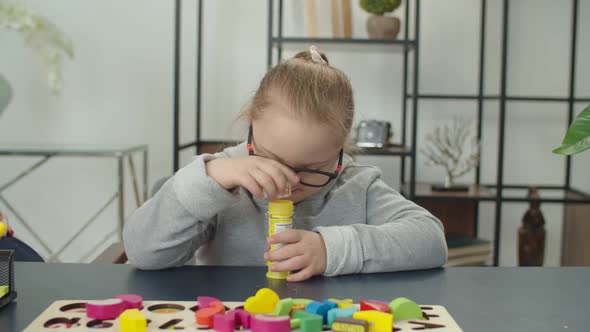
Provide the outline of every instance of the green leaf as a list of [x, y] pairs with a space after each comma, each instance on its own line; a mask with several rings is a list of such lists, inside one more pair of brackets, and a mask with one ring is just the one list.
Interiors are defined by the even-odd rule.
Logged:
[[366, 11], [372, 14], [378, 15], [382, 15], [385, 13], [391, 12], [398, 8], [401, 4], [401, 0], [360, 0], [360, 6]]
[[574, 155], [590, 148], [590, 104], [580, 113], [572, 123], [566, 133], [561, 146], [553, 150], [553, 153], [567, 155]]

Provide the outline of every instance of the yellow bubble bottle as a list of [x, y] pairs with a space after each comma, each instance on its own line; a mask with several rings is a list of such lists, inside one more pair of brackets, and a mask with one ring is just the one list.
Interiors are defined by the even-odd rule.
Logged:
[[[274, 200], [269, 202], [267, 214], [268, 222], [268, 235], [269, 237], [273, 235], [292, 228], [293, 221], [294, 203], [290, 200]], [[268, 267], [267, 278], [276, 279], [286, 279], [289, 274], [289, 271], [281, 272], [274, 272], [270, 270], [270, 266], [275, 263], [272, 260], [267, 262]], [[283, 244], [272, 244], [269, 251], [272, 251], [283, 246]]]

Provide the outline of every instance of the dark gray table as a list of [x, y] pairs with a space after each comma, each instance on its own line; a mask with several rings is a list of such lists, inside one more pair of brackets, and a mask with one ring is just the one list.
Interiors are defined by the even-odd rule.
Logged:
[[315, 299], [323, 299], [331, 297], [341, 298], [390, 300], [400, 296], [408, 297], [422, 304], [435, 304], [444, 305], [464, 331], [569, 331], [590, 331], [590, 312], [588, 302], [590, 295], [590, 268], [456, 268], [397, 273], [347, 276], [331, 278], [317, 278], [301, 283], [267, 285], [264, 268], [248, 267], [203, 267], [191, 266], [165, 271], [138, 271], [127, 265], [104, 265], [16, 263], [16, 283], [18, 298], [16, 302], [0, 310], [0, 331], [21, 331], [53, 301], [65, 299], [95, 299], [106, 298], [122, 293], [138, 293], [148, 300], [196, 300], [197, 295], [211, 295], [227, 301], [237, 301], [244, 300], [259, 288], [270, 286], [278, 292], [281, 297], [303, 297]]

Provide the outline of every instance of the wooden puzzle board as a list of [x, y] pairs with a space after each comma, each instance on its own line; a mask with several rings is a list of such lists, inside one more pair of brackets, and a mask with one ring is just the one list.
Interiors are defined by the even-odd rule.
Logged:
[[[51, 331], [94, 331], [98, 329], [102, 331], [119, 331], [119, 320], [107, 320], [103, 321], [86, 318], [85, 306], [86, 300], [62, 300], [53, 303], [23, 331], [28, 332]], [[161, 301], [144, 301], [141, 312], [148, 321], [148, 331], [156, 331], [169, 329], [173, 330], [200, 331], [213, 331], [213, 330], [197, 325], [195, 321], [195, 310], [197, 310], [197, 302]], [[396, 321], [392, 330], [402, 332], [432, 330], [438, 332], [462, 332], [461, 329], [443, 306], [431, 305], [421, 305], [422, 311], [427, 319], [419, 321]], [[235, 309], [243, 306], [243, 302], [224, 302], [226, 309]]]

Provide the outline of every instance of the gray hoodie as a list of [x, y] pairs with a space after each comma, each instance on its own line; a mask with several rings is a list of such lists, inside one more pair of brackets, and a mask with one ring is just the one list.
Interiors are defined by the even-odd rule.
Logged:
[[[193, 161], [170, 178], [154, 196], [135, 211], [125, 225], [123, 236], [126, 252], [130, 263], [141, 269], [159, 269], [191, 263], [207, 265], [266, 265], [262, 255], [267, 249], [266, 201], [250, 197], [243, 188], [230, 193], [206, 174], [205, 162], [218, 158], [244, 156], [248, 154], [244, 143], [213, 155], [206, 154], [195, 157]], [[380, 179], [381, 172], [375, 167], [356, 164], [350, 157], [346, 156], [341, 174], [319, 192], [295, 205], [293, 228], [319, 232], [324, 239], [327, 255], [327, 267], [324, 275], [331, 276], [342, 274], [384, 272], [438, 267], [444, 264], [447, 258], [447, 250], [442, 223], [427, 211], [406, 199]]]

